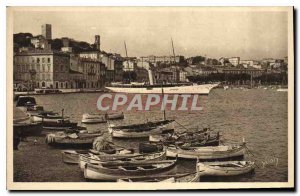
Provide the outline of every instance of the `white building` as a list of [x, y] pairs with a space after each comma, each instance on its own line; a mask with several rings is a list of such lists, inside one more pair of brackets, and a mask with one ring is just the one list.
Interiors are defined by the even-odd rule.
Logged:
[[236, 66], [240, 64], [240, 57], [230, 57], [232, 58], [228, 58], [228, 61], [234, 66]]

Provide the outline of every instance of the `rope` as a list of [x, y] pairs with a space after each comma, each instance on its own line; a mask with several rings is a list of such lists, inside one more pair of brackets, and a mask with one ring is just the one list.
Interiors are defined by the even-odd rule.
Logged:
[[174, 122], [175, 122], [179, 125], [181, 126], [188, 131], [190, 130], [175, 120]]

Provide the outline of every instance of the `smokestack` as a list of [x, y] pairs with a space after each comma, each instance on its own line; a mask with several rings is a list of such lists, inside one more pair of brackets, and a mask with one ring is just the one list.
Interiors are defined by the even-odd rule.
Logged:
[[100, 51], [100, 36], [99, 35], [95, 35], [95, 44], [94, 42], [96, 49]]

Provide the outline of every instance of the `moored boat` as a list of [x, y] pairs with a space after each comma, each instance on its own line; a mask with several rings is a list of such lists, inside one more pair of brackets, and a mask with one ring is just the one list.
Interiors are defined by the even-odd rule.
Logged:
[[117, 120], [124, 119], [124, 113], [122, 112], [118, 113], [107, 113], [106, 115], [106, 119], [109, 120]]
[[254, 162], [250, 161], [226, 161], [222, 162], [209, 162], [197, 163], [197, 165], [198, 169], [202, 171], [200, 175], [203, 176], [232, 176], [245, 174], [250, 172], [254, 170], [255, 169], [255, 165]]
[[93, 164], [110, 163], [116, 162], [123, 163], [135, 163], [151, 161], [156, 161], [165, 160], [166, 158], [166, 151], [162, 151], [162, 152], [155, 153], [141, 154], [137, 153], [131, 154], [127, 154], [127, 156], [125, 156], [119, 153], [120, 156], [105, 156], [105, 153], [104, 153], [97, 155], [89, 153], [90, 154], [80, 154], [79, 157], [79, 165], [82, 171], [84, 171], [85, 165], [88, 164]]
[[243, 157], [245, 153], [245, 148], [246, 148], [245, 144], [241, 144], [243, 145], [238, 145], [218, 146], [194, 147], [180, 147], [172, 145], [168, 146], [167, 147], [167, 156], [170, 157], [174, 157], [178, 156], [180, 158], [190, 159], [211, 160], [224, 159], [236, 157]]
[[111, 164], [113, 163], [104, 164], [106, 163], [98, 164], [86, 164], [84, 171], [84, 177], [88, 180], [112, 181], [116, 181], [119, 179], [123, 178], [142, 177], [146, 177], [150, 175], [157, 175], [168, 174], [176, 172], [176, 166], [177, 160], [164, 160], [162, 161], [151, 161], [135, 163], [130, 162], [130, 163], [124, 162], [126, 163], [117, 163]]
[[177, 174], [171, 175], [173, 174], [167, 175], [149, 176], [141, 178], [127, 178], [119, 179], [116, 181], [122, 183], [139, 182], [147, 183], [149, 182], [166, 183], [185, 182], [199, 182], [200, 177], [200, 173], [199, 172], [196, 172], [192, 173]]
[[181, 134], [177, 133], [171, 134], [154, 134], [149, 136], [149, 142], [151, 143], [155, 143], [172, 144], [183, 145], [189, 143], [190, 146], [218, 146], [219, 144], [220, 137], [219, 136], [219, 132], [215, 133], [208, 131], [209, 132], [192, 133], [186, 134], [188, 133]]
[[172, 132], [174, 131], [174, 127], [172, 123], [170, 123], [168, 124], [163, 125], [156, 127], [147, 127], [149, 128], [144, 127], [141, 129], [114, 129], [111, 131], [112, 137], [117, 138], [146, 138], [150, 136], [152, 134], [160, 134]]
[[91, 114], [85, 113], [84, 115], [83, 113], [82, 120], [81, 122], [87, 124], [91, 124], [95, 123], [93, 124], [100, 123], [106, 123], [107, 121], [105, 116], [100, 114]]
[[64, 132], [56, 132], [58, 133], [53, 133], [47, 134], [45, 140], [47, 144], [54, 147], [65, 148], [76, 148], [87, 149], [92, 148], [94, 139], [97, 137], [102, 135], [103, 134], [95, 133], [94, 134], [88, 133], [76, 133], [68, 134]]
[[[142, 177], [128, 178], [118, 179], [117, 183], [118, 182], [124, 182], [122, 183], [131, 182], [152, 182], [165, 183], [184, 182], [199, 182], [199, 181], [201, 173], [196, 163], [196, 172], [190, 173], [185, 173], [177, 174], [179, 173], [168, 175], [151, 175], [146, 177]], [[197, 163], [199, 163], [198, 160]]]
[[127, 125], [116, 125], [109, 123], [108, 128], [109, 132], [111, 133], [115, 130], [121, 130], [128, 131], [133, 130], [131, 131], [148, 130], [150, 128], [155, 128], [160, 126], [169, 124], [174, 122], [174, 120], [159, 120], [155, 121], [148, 121], [144, 123], [131, 124]]
[[14, 149], [18, 149], [18, 146], [21, 140], [29, 136], [38, 136], [41, 134], [42, 130], [42, 124], [40, 123], [36, 123], [30, 122], [30, 118], [29, 117], [26, 113], [25, 110], [20, 109], [20, 107], [16, 107], [16, 106], [14, 103], [13, 110], [13, 143]]

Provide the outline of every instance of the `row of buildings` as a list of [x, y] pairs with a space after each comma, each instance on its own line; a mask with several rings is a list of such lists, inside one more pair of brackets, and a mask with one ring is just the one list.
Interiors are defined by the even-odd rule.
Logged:
[[30, 41], [32, 47], [18, 48], [18, 51], [14, 53], [14, 83], [25, 85], [30, 89], [39, 88], [52, 88], [56, 89], [81, 88], [100, 88], [112, 82], [120, 82], [124, 81], [124, 72], [135, 72], [136, 76], [135, 81], [149, 83], [149, 78], [153, 78], [153, 83], [170, 83], [187, 82], [187, 76], [208, 75], [214, 73], [228, 73], [239, 74], [246, 73], [255, 76], [260, 76], [263, 72], [262, 66], [267, 65], [268, 68], [275, 68], [287, 64], [287, 58], [283, 59], [263, 59], [262, 61], [248, 60], [242, 60], [238, 57], [227, 58], [223, 57], [218, 60], [205, 57], [203, 62], [193, 64], [193, 57], [186, 59], [182, 56], [163, 56], [129, 57], [125, 58], [118, 54], [107, 53], [101, 50], [100, 39], [100, 35], [95, 35], [95, 39], [92, 50], [74, 52], [70, 43], [72, 39], [65, 37], [61, 38], [63, 44], [58, 51], [51, 48], [52, 32], [51, 24], [43, 24], [41, 30], [42, 34], [31, 38]]

